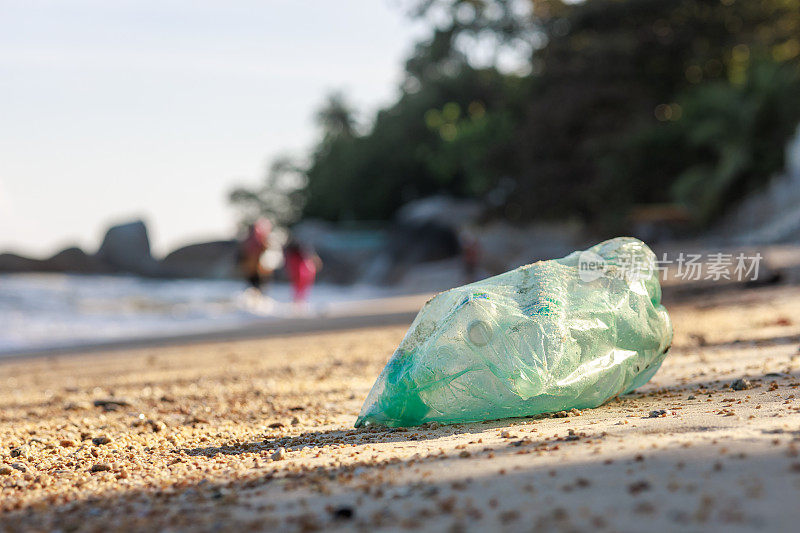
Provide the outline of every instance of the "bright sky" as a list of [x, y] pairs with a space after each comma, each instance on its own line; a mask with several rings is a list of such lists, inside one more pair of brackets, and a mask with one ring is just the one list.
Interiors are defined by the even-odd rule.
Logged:
[[328, 92], [341, 88], [362, 112], [394, 99], [404, 59], [422, 28], [409, 22], [400, 3], [389, 0], [0, 0], [0, 249], [43, 255], [74, 243], [94, 252], [107, 224], [139, 217], [145, 218], [157, 254], [192, 240], [231, 237], [236, 215], [227, 202], [227, 192], [236, 184], [257, 183], [272, 156], [287, 151], [299, 153], [315, 139], [313, 114]]

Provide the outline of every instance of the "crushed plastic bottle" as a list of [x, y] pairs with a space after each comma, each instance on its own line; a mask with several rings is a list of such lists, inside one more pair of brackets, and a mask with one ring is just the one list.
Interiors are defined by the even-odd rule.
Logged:
[[370, 391], [355, 425], [413, 426], [435, 421], [441, 423], [471, 422], [594, 407], [645, 384], [658, 370], [672, 341], [672, 326], [666, 310], [660, 303], [661, 293], [654, 253], [638, 239], [623, 237], [605, 241], [583, 252], [577, 251], [561, 259], [533, 263], [491, 278], [443, 292], [426, 303]]

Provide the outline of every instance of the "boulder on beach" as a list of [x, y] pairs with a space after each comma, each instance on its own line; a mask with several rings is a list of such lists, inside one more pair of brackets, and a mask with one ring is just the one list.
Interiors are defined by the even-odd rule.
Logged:
[[485, 214], [485, 209], [480, 201], [472, 199], [460, 199], [442, 195], [435, 195], [408, 202], [399, 209], [395, 217], [395, 222], [401, 225], [419, 226], [427, 224], [434, 224], [441, 227], [448, 227], [456, 230], [474, 223]]
[[167, 276], [175, 277], [222, 278], [236, 276], [235, 269], [239, 243], [235, 240], [221, 240], [216, 241], [192, 244], [177, 249], [168, 254], [161, 262], [162, 273]]
[[69, 247], [59, 252], [42, 262], [47, 272], [59, 272], [82, 273], [88, 274], [93, 273], [107, 273], [111, 270], [96, 257], [88, 254], [79, 247]]
[[81, 273], [106, 273], [110, 270], [100, 261], [77, 247], [69, 247], [46, 259], [40, 259], [30, 258], [11, 253], [0, 254], [0, 272], [58, 272]]
[[460, 253], [460, 244], [456, 231], [451, 227], [435, 221], [427, 221], [416, 223], [398, 223], [393, 226], [390, 232], [388, 249], [394, 264], [409, 264], [441, 260], [456, 256]]
[[321, 259], [324, 265], [317, 279], [326, 282], [346, 284], [362, 281], [364, 272], [369, 266], [384, 250], [387, 235], [383, 229], [358, 228], [343, 228], [330, 223], [317, 220], [306, 220], [295, 225], [292, 229], [293, 237], [304, 245], [313, 248]]
[[43, 261], [26, 257], [12, 253], [4, 253], [0, 255], [0, 272], [41, 272], [42, 262]]
[[159, 275], [159, 263], [152, 257], [147, 229], [145, 223], [140, 220], [113, 226], [109, 228], [96, 255], [99, 260], [115, 271], [150, 276]]
[[586, 243], [584, 239], [585, 229], [579, 221], [549, 222], [540, 222], [524, 226], [515, 225], [502, 221], [495, 221], [472, 229], [472, 233], [477, 241], [479, 250], [479, 262], [481, 269], [491, 274], [497, 274], [522, 265], [563, 256], [574, 250], [585, 247]]

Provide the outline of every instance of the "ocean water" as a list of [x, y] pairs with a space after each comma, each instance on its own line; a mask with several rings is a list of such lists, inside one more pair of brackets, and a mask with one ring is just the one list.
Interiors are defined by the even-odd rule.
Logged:
[[[291, 293], [288, 284], [272, 283], [268, 289], [268, 296], [275, 301], [274, 306], [246, 291], [244, 282], [229, 280], [161, 280], [124, 276], [71, 275], [65, 274], [0, 274], [0, 355], [58, 348], [82, 346], [105, 342], [228, 330], [297, 314], [298, 310], [291, 303]], [[339, 303], [381, 296], [383, 291], [373, 287], [342, 287], [319, 284], [312, 289], [308, 306], [302, 310], [304, 315], [313, 316]]]

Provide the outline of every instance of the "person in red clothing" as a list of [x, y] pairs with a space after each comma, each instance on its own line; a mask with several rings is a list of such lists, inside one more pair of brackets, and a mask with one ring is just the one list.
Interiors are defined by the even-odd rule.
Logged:
[[262, 284], [269, 278], [272, 273], [270, 269], [265, 268], [261, 263], [261, 259], [269, 244], [269, 237], [271, 232], [272, 226], [269, 220], [265, 219], [259, 219], [248, 227], [248, 233], [244, 240], [240, 243], [237, 261], [240, 272], [249, 285], [259, 291], [262, 291]]
[[285, 267], [292, 285], [293, 293], [293, 299], [295, 303], [301, 303], [306, 301], [309, 291], [315, 280], [317, 271], [321, 269], [322, 263], [317, 254], [304, 248], [295, 239], [290, 239], [284, 248], [284, 255]]

